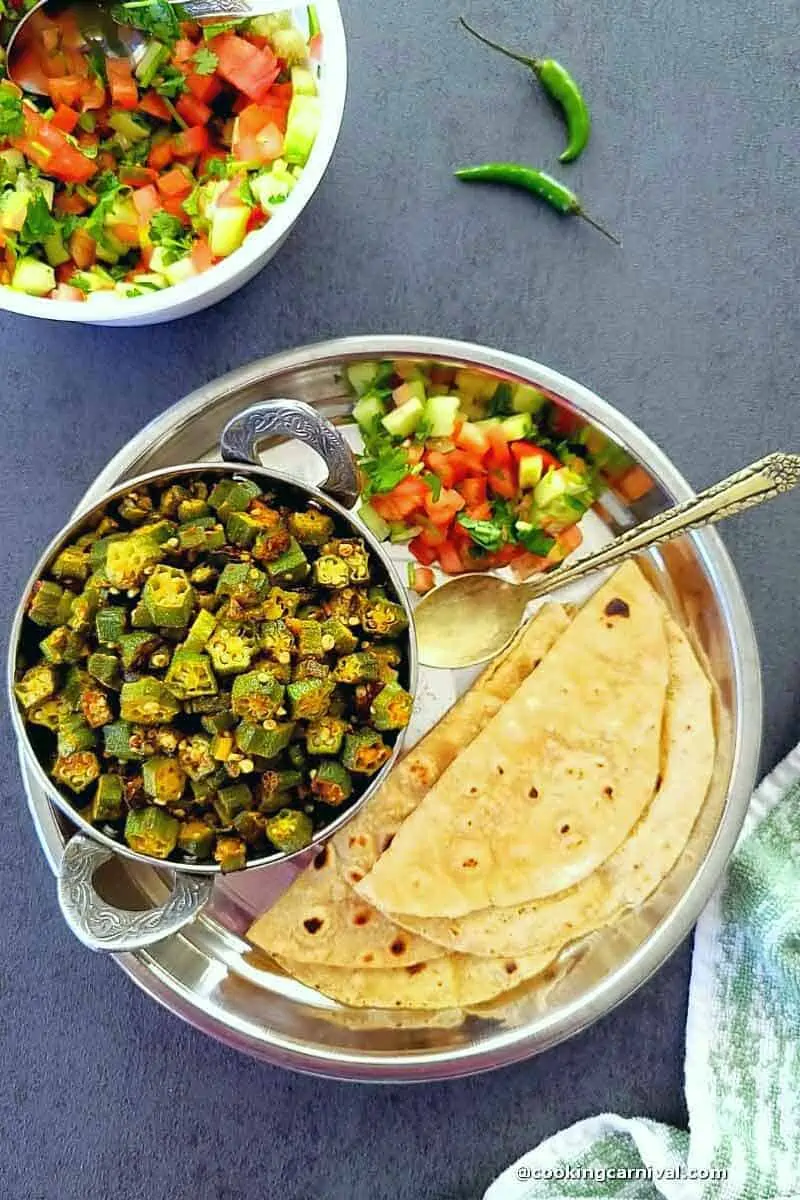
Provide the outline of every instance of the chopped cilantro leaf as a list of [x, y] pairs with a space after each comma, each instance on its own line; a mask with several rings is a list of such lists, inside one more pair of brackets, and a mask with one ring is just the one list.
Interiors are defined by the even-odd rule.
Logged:
[[41, 192], [37, 192], [28, 203], [24, 224], [20, 232], [20, 240], [29, 244], [42, 242], [57, 230], [57, 223], [52, 216], [46, 201]]
[[171, 66], [166, 66], [154, 84], [155, 91], [162, 96], [174, 98], [187, 91], [186, 78], [180, 70]]
[[510, 415], [513, 411], [512, 404], [512, 390], [510, 385], [506, 383], [500, 383], [495, 391], [490, 403], [489, 414], [490, 417]]
[[238, 194], [243, 203], [251, 208], [257, 206], [258, 202], [253, 192], [248, 178], [245, 177], [238, 189]]
[[441, 494], [442, 484], [440, 478], [436, 475], [432, 473], [424, 473], [421, 478], [425, 482], [432, 492], [434, 502], [438, 501]]
[[0, 87], [0, 136], [12, 136], [21, 134], [24, 129], [24, 120], [22, 102], [21, 98], [16, 95], [8, 87]]
[[[538, 528], [524, 528], [525, 522], [518, 523], [515, 527], [516, 538], [528, 552], [540, 557], [546, 557], [549, 552], [555, 544], [555, 540]], [[519, 528], [522, 523], [523, 528]]]
[[209, 177], [218, 179], [227, 177], [227, 165], [224, 159], [220, 157], [213, 157], [206, 160], [204, 167], [204, 174]]
[[172, 45], [176, 43], [180, 36], [180, 22], [181, 16], [180, 7], [169, 3], [165, 0], [127, 0], [127, 2], [116, 5], [111, 9], [111, 17], [120, 24], [127, 25], [151, 34], [160, 41]]
[[192, 232], [184, 227], [179, 218], [162, 211], [154, 214], [149, 224], [149, 236], [154, 245], [162, 248], [164, 265], [168, 265], [186, 256], [192, 245]]
[[207, 47], [201, 45], [192, 57], [191, 62], [195, 73], [202, 76], [207, 76], [213, 74], [218, 65], [218, 58], [216, 54]]
[[414, 439], [419, 442], [425, 442], [430, 435], [432, 428], [432, 419], [425, 414], [423, 414], [414, 432]]
[[498, 523], [488, 520], [477, 520], [459, 512], [457, 518], [458, 523], [469, 532], [473, 542], [490, 552], [498, 550], [504, 542], [504, 530]]
[[358, 462], [366, 478], [366, 485], [364, 489], [364, 496], [367, 500], [372, 494], [390, 492], [410, 471], [405, 453], [402, 448], [393, 446], [390, 441], [377, 435], [367, 438], [366, 453]]

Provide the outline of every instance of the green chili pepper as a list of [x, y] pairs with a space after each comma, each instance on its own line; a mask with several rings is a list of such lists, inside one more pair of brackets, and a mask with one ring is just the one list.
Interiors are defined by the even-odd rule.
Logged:
[[456, 178], [466, 182], [498, 183], [523, 189], [538, 196], [564, 215], [579, 216], [617, 245], [621, 246], [621, 241], [586, 213], [578, 196], [562, 183], [544, 172], [524, 165], [509, 163], [491, 163], [475, 167], [458, 169], [455, 173]]
[[534, 73], [546, 94], [560, 106], [563, 112], [568, 132], [568, 143], [558, 160], [565, 163], [575, 160], [587, 145], [591, 129], [590, 115], [578, 84], [568, 71], [557, 61], [549, 58], [541, 59], [521, 55], [483, 36], [470, 26], [462, 17], [459, 21], [469, 33], [489, 47], [526, 66]]

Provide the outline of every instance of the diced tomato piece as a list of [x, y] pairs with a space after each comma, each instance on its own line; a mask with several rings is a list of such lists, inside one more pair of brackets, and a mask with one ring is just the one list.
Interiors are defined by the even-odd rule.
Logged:
[[158, 177], [158, 172], [150, 168], [134, 164], [129, 165], [122, 165], [119, 170], [120, 182], [125, 186], [129, 186], [135, 188], [142, 188], [156, 181]]
[[488, 500], [484, 500], [483, 502], [467, 506], [467, 515], [475, 520], [483, 520], [488, 521], [492, 519], [492, 509]]
[[192, 192], [194, 184], [191, 177], [185, 169], [176, 166], [160, 176], [156, 186], [163, 197], [183, 200]]
[[309, 57], [315, 61], [319, 62], [321, 60], [323, 51], [323, 35], [321, 32], [316, 34], [310, 39], [308, 44], [309, 50]]
[[78, 228], [71, 235], [68, 246], [71, 257], [75, 265], [80, 269], [86, 269], [93, 265], [96, 259], [96, 241], [82, 229]]
[[490, 443], [484, 431], [470, 421], [464, 421], [454, 439], [458, 448], [480, 458], [488, 452]]
[[511, 499], [515, 497], [518, 490], [516, 478], [512, 467], [503, 467], [491, 468], [488, 477], [488, 485], [494, 495], [506, 499]]
[[25, 104], [23, 108], [24, 114], [24, 134], [9, 139], [13, 147], [20, 150], [37, 166], [48, 175], [64, 182], [86, 183], [97, 171], [96, 163], [85, 156], [68, 140], [65, 134], [40, 115], [32, 106]]
[[551, 418], [551, 424], [553, 431], [566, 437], [576, 432], [580, 429], [582, 422], [578, 414], [572, 412], [565, 408], [556, 407]]
[[504, 468], [509, 466], [512, 460], [509, 445], [502, 427], [490, 427], [487, 431], [487, 436], [489, 443], [489, 447], [486, 457], [486, 463], [489, 468]]
[[139, 236], [139, 230], [137, 225], [132, 223], [116, 223], [109, 226], [109, 232], [126, 246], [138, 246], [140, 241]]
[[183, 94], [176, 102], [175, 106], [177, 111], [190, 127], [206, 125], [212, 116], [212, 110], [207, 104], [190, 94]]
[[205, 238], [197, 238], [193, 244], [191, 252], [191, 259], [196, 271], [201, 273], [207, 270], [213, 265], [214, 261], [208, 242]]
[[433, 493], [428, 493], [425, 500], [425, 511], [432, 522], [439, 527], [449, 524], [457, 513], [465, 507], [465, 500], [459, 493], [454, 490], [442, 488], [438, 500], [433, 500]]
[[66, 133], [71, 133], [75, 127], [78, 121], [78, 115], [74, 110], [63, 103], [59, 102], [51, 120], [51, 124]]
[[438, 548], [420, 534], [418, 534], [408, 543], [409, 549], [413, 556], [421, 563], [425, 566], [429, 566], [437, 560], [438, 556]]
[[152, 90], [145, 93], [139, 103], [139, 110], [148, 115], [162, 121], [169, 122], [172, 120], [172, 115], [163, 98], [156, 92]]
[[135, 190], [132, 195], [133, 202], [141, 223], [147, 224], [154, 213], [161, 209], [162, 203], [155, 186], [150, 184]]
[[410, 587], [417, 595], [424, 595], [435, 587], [435, 579], [434, 574], [428, 565], [417, 567], [410, 567]]
[[197, 177], [208, 174], [208, 162], [214, 159], [225, 161], [227, 158], [228, 152], [225, 148], [216, 146], [212, 144], [200, 156], [196, 169]]
[[572, 526], [560, 532], [557, 538], [557, 542], [565, 556], [575, 550], [582, 544], [583, 536], [581, 531], [577, 524]]
[[217, 207], [239, 207], [242, 203], [240, 192], [241, 187], [245, 180], [246, 176], [243, 172], [233, 177], [226, 188], [222, 190], [216, 201]]
[[264, 99], [278, 76], [280, 69], [277, 59], [268, 48], [260, 49], [233, 33], [227, 33], [213, 39], [210, 46], [218, 59], [217, 74], [257, 103]]
[[516, 578], [522, 580], [526, 579], [532, 575], [544, 571], [551, 565], [547, 557], [538, 556], [521, 549], [513, 558], [510, 563], [511, 569]]
[[465, 567], [458, 549], [451, 541], [444, 541], [439, 549], [439, 562], [443, 571], [447, 574], [453, 575], [464, 572]]
[[273, 104], [288, 110], [293, 96], [293, 87], [290, 82], [282, 83], [275, 82], [270, 88], [267, 103], [273, 105]]
[[409, 475], [399, 482], [390, 492], [376, 495], [370, 499], [370, 504], [386, 522], [402, 522], [431, 495], [427, 486], [419, 477]]
[[466, 478], [459, 482], [456, 486], [456, 490], [463, 496], [468, 507], [471, 507], [482, 504], [486, 501], [487, 495], [487, 481], [485, 475]]
[[202, 75], [193, 72], [186, 75], [186, 85], [190, 94], [199, 101], [209, 106], [222, 90], [222, 86], [215, 75]]
[[444, 487], [449, 488], [455, 484], [456, 480], [455, 472], [452, 465], [449, 461], [449, 455], [439, 451], [432, 450], [426, 452], [425, 457], [426, 462], [429, 468], [441, 481]]
[[202, 125], [197, 125], [175, 134], [172, 140], [173, 152], [176, 158], [182, 159], [190, 159], [204, 152], [210, 146], [210, 137], [208, 129]]
[[159, 172], [173, 162], [174, 156], [173, 147], [171, 137], [160, 142], [156, 142], [152, 147], [147, 158], [147, 166]]
[[69, 213], [77, 215], [85, 213], [89, 207], [89, 202], [79, 195], [75, 193], [60, 192], [55, 195], [54, 208], [60, 213]]
[[510, 442], [510, 450], [513, 457], [518, 463], [524, 458], [537, 457], [543, 462], [543, 474], [550, 469], [559, 469], [562, 465], [559, 459], [548, 451], [532, 443], [523, 441]]
[[417, 536], [429, 547], [438, 547], [445, 538], [445, 531], [431, 522], [423, 508], [411, 513], [407, 519], [409, 527], [418, 527], [420, 531]]
[[650, 492], [654, 486], [653, 480], [641, 466], [635, 465], [627, 470], [616, 482], [616, 487], [627, 500], [634, 502], [642, 498]]
[[237, 139], [233, 152], [235, 157], [241, 162], [269, 163], [274, 161], [281, 156], [283, 145], [283, 136], [276, 125], [270, 124], [262, 129], [257, 135]]
[[197, 47], [193, 41], [186, 37], [181, 37], [175, 44], [172, 56], [172, 61], [175, 66], [181, 67], [188, 63], [193, 57], [196, 52]]
[[64, 283], [60, 283], [50, 294], [50, 299], [72, 302], [79, 302], [85, 299], [84, 293], [79, 289], [68, 284]]
[[135, 109], [138, 103], [138, 88], [133, 75], [131, 63], [128, 58], [118, 58], [106, 57], [106, 74], [111, 94], [112, 103], [119, 108], [130, 110]]
[[81, 97], [81, 109], [83, 112], [92, 111], [97, 111], [103, 109], [106, 104], [106, 91], [101, 81], [94, 79], [89, 81]]
[[183, 207], [185, 197], [181, 196], [164, 196], [162, 200], [162, 206], [163, 210], [171, 215], [179, 218], [185, 226], [190, 223], [189, 218]]
[[448, 461], [454, 472], [457, 481], [473, 476], [480, 476], [486, 474], [486, 468], [483, 463], [481, 457], [456, 448], [447, 455]]

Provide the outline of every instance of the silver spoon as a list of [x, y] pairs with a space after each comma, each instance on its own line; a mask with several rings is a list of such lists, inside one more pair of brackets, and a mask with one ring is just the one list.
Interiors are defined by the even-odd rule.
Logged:
[[[20, 76], [17, 71], [21, 54], [28, 48], [36, 30], [35, 14], [44, 12], [47, 17], [54, 17], [67, 11], [73, 12], [88, 49], [97, 49], [106, 57], [128, 57], [135, 67], [143, 55], [149, 40], [147, 35], [133, 28], [117, 24], [111, 16], [109, 8], [93, 0], [38, 0], [14, 28], [6, 48], [7, 69], [8, 77], [26, 92], [39, 95], [47, 94], [37, 81]], [[286, 10], [288, 0], [187, 0], [181, 6], [185, 18], [195, 20], [209, 19], [232, 20], [267, 15]]]
[[530, 582], [515, 585], [490, 574], [465, 574], [434, 589], [417, 605], [414, 615], [420, 663], [431, 667], [460, 668], [482, 663], [500, 653], [515, 635], [529, 602], [605, 568], [614, 567], [643, 549], [675, 539], [689, 531], [716, 522], [764, 502], [800, 484], [800, 454], [774, 453], [756, 462], [691, 498], [626, 531], [596, 552], [572, 564], [566, 564]]

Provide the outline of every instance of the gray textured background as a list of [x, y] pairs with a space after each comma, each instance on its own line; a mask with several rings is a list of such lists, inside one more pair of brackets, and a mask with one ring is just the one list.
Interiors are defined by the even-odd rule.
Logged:
[[[796, 6], [784, 0], [616, 0], [600, 4], [547, 0], [534, 7], [473, 0], [468, 13], [482, 28], [566, 61], [585, 85], [596, 123], [586, 159], [561, 172], [626, 243], [620, 252], [580, 222], [562, 221], [524, 196], [457, 186], [448, 175], [455, 164], [512, 157], [552, 167], [563, 140], [559, 123], [524, 72], [472, 44], [457, 28], [458, 0], [405, 0], [395, 6], [343, 0], [351, 58], [351, 89], [341, 141], [325, 182], [279, 258], [244, 290], [215, 309], [183, 323], [129, 332], [60, 327], [9, 317], [0, 319], [4, 435], [0, 452], [0, 526], [4, 537], [3, 610], [8, 614], [39, 550], [110, 455], [148, 419], [198, 384], [247, 360], [294, 344], [358, 332], [424, 332], [472, 339], [536, 357], [589, 385], [641, 424], [698, 487], [775, 447], [800, 449], [798, 390], [798, 28]], [[423, 1088], [359, 1088], [282, 1074], [205, 1040], [145, 999], [109, 961], [79, 949], [58, 918], [54, 887], [26, 816], [8, 724], [4, 722], [0, 993], [0, 1194], [10, 1200], [163, 1199], [238, 1200], [243, 1197], [472, 1200], [512, 1158], [568, 1122], [607, 1109], [683, 1123], [682, 1061], [689, 945], [638, 995], [586, 1034], [536, 1060], [486, 1077]], [[725, 534], [751, 603], [762, 648], [767, 706], [763, 766], [770, 767], [798, 738], [797, 500], [787, 500], [730, 524]]]

